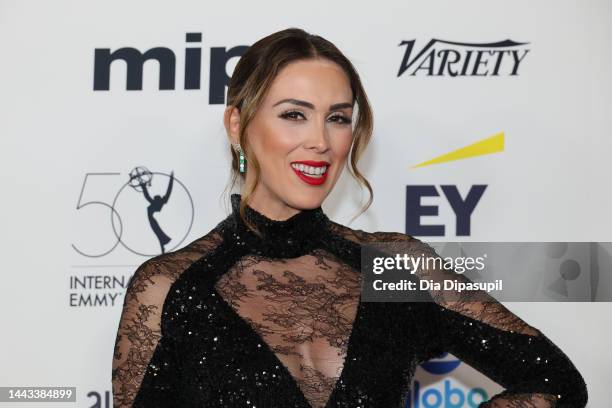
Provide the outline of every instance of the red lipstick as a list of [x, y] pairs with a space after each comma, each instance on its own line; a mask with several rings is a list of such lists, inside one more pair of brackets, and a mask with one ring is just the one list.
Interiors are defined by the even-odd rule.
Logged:
[[319, 167], [326, 166], [326, 171], [320, 175], [316, 176], [311, 176], [291, 166], [292, 169], [301, 180], [311, 185], [321, 185], [326, 181], [330, 166], [329, 162], [323, 161], [318, 161], [307, 160], [303, 161], [296, 161], [291, 164], [301, 164], [314, 167]]

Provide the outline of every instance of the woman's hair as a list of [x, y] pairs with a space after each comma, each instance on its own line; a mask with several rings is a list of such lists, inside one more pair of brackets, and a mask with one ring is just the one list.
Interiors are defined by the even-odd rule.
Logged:
[[[295, 61], [322, 58], [336, 63], [343, 69], [349, 79], [353, 96], [353, 105], [357, 104], [358, 111], [355, 126], [353, 130], [353, 142], [347, 163], [348, 170], [361, 186], [365, 186], [369, 192], [369, 201], [351, 221], [368, 208], [373, 200], [373, 192], [369, 182], [358, 170], [357, 163], [369, 143], [373, 129], [373, 120], [371, 108], [359, 76], [353, 65], [334, 44], [320, 36], [309, 33], [301, 29], [292, 27], [269, 35], [252, 44], [238, 62], [229, 82], [226, 106], [236, 106], [240, 113], [240, 123], [239, 142], [251, 170], [255, 175], [253, 185], [246, 186], [241, 198], [240, 209], [240, 216], [247, 226], [261, 235], [254, 225], [245, 218], [245, 210], [249, 197], [253, 192], [260, 180], [260, 166], [247, 141], [245, 130], [257, 111], [273, 81], [282, 68]], [[239, 173], [239, 154], [230, 146], [232, 157], [232, 177], [230, 189], [239, 177], [245, 182], [245, 173]]]

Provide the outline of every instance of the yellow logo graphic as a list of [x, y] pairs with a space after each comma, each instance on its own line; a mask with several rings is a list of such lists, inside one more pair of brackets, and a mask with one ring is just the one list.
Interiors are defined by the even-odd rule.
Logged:
[[416, 168], [434, 164], [438, 164], [451, 161], [464, 159], [504, 151], [504, 133], [503, 131], [487, 138], [469, 145], [413, 166], [411, 168]]

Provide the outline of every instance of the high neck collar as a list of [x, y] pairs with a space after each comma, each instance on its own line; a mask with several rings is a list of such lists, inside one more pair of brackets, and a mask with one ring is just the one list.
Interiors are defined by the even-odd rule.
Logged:
[[298, 257], [317, 247], [321, 239], [328, 230], [330, 220], [320, 206], [314, 209], [302, 210], [285, 220], [273, 220], [252, 208], [248, 204], [245, 208], [245, 218], [254, 224], [263, 235], [260, 237], [247, 227], [240, 216], [239, 208], [241, 200], [241, 195], [236, 193], [231, 195], [232, 212], [230, 216], [234, 232], [234, 238], [237, 244], [246, 246], [248, 251], [267, 256], [276, 257]]

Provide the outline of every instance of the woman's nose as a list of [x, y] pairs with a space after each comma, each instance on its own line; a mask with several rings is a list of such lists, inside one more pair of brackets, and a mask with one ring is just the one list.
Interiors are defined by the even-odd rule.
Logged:
[[329, 147], [329, 143], [328, 130], [326, 126], [324, 119], [322, 124], [318, 123], [314, 126], [309, 135], [306, 145], [309, 148], [315, 148], [320, 151], [326, 151]]

